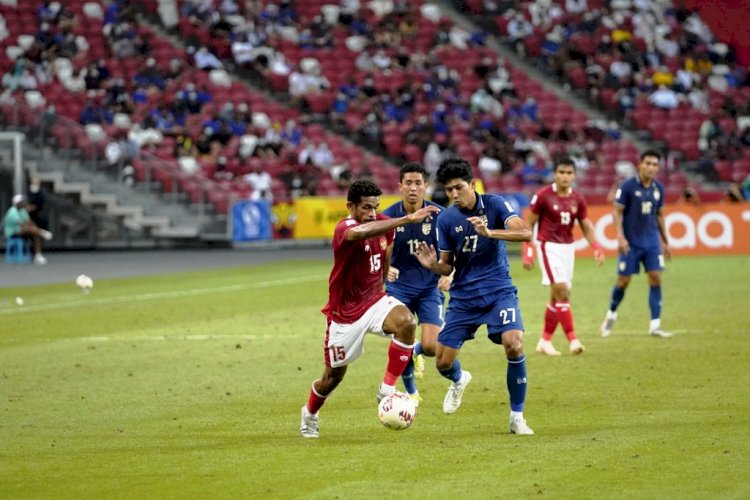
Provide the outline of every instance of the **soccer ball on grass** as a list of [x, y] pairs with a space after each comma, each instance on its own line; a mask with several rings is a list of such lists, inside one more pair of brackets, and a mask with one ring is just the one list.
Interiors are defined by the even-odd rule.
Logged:
[[378, 417], [380, 421], [386, 428], [394, 430], [402, 430], [408, 428], [412, 423], [415, 417], [416, 409], [414, 402], [408, 394], [399, 392], [395, 392], [385, 396], [380, 402], [378, 406]]
[[76, 284], [84, 293], [88, 293], [93, 287], [93, 279], [86, 275], [82, 274], [76, 278]]

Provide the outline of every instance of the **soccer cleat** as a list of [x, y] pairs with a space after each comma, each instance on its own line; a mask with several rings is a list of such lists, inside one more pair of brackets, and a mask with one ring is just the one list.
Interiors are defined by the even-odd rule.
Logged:
[[448, 414], [452, 414], [460, 407], [463, 393], [467, 385], [471, 382], [472, 376], [470, 372], [463, 370], [461, 379], [458, 383], [452, 382], [444, 399], [443, 408], [444, 413]]
[[579, 339], [573, 339], [570, 343], [570, 352], [575, 355], [583, 353], [585, 350], [585, 348]]
[[39, 253], [35, 255], [33, 260], [34, 264], [40, 265], [44, 265], [47, 264], [47, 259], [40, 253]]
[[48, 241], [52, 239], [54, 234], [49, 231], [42, 229], [40, 229], [39, 232], [40, 236], [45, 240]]
[[664, 338], [669, 338], [673, 337], [673, 333], [665, 331], [660, 328], [656, 328], [658, 329], [651, 330], [648, 335]]
[[383, 391], [381, 385], [378, 390], [376, 397], [378, 403], [386, 396], [391, 393], [395, 392], [395, 390], [391, 391]]
[[510, 421], [510, 433], [520, 435], [533, 435], [534, 431], [528, 426], [525, 420], [522, 416], [511, 416]]
[[613, 312], [608, 310], [606, 314], [605, 319], [602, 324], [600, 328], [600, 332], [602, 337], [608, 337], [611, 333], [611, 331], [616, 321], [617, 317], [617, 312]]
[[306, 405], [302, 406], [301, 413], [300, 434], [305, 438], [319, 438], [318, 416], [310, 414], [307, 410]]
[[415, 408], [418, 408], [422, 399], [418, 392], [409, 395], [413, 402], [414, 402]]
[[536, 347], [536, 352], [550, 356], [559, 356], [562, 354], [555, 349], [551, 342], [543, 339], [540, 339]]
[[425, 370], [425, 364], [424, 357], [421, 353], [417, 355], [413, 356], [414, 370], [414, 378], [418, 380], [423, 378]]

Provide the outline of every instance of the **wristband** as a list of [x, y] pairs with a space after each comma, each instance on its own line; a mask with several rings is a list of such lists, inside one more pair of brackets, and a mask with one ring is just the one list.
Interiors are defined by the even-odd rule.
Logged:
[[597, 242], [593, 242], [591, 245], [592, 248], [595, 254], [597, 253], [601, 253], [602, 252], [602, 248], [600, 244]]

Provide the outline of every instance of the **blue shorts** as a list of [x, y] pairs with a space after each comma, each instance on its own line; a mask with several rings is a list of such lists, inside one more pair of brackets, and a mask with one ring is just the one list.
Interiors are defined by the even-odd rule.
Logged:
[[493, 343], [502, 344], [502, 334], [509, 330], [524, 330], [522, 319], [515, 287], [510, 287], [489, 295], [468, 299], [461, 299], [451, 298], [446, 315], [446, 323], [438, 338], [438, 342], [448, 347], [459, 349], [465, 341], [474, 339], [476, 330], [483, 324], [487, 324], [488, 337]]
[[618, 257], [618, 274], [623, 276], [628, 275], [639, 274], [640, 270], [640, 263], [642, 262], [644, 267], [647, 272], [652, 271], [660, 271], [664, 269], [664, 259], [662, 253], [661, 246], [658, 245], [647, 248], [631, 247], [628, 253], [624, 255], [620, 254]]
[[433, 324], [439, 326], [443, 326], [444, 312], [444, 297], [442, 292], [436, 286], [417, 294], [409, 294], [402, 290], [396, 290], [392, 289], [388, 290], [388, 295], [392, 296], [405, 304], [412, 312], [417, 314], [419, 324]]

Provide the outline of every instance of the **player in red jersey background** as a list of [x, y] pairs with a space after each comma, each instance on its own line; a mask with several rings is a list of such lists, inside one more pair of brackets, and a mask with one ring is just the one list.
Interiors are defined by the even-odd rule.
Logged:
[[[577, 220], [586, 239], [594, 250], [596, 262], [600, 267], [604, 260], [604, 255], [594, 236], [593, 225], [587, 214], [587, 204], [583, 195], [572, 187], [576, 175], [575, 166], [572, 160], [565, 158], [557, 161], [554, 169], [555, 182], [541, 189], [532, 197], [528, 219], [528, 225], [533, 229], [537, 224], [536, 247], [538, 260], [542, 273], [542, 284], [550, 286], [550, 300], [546, 307], [543, 333], [536, 347], [537, 352], [554, 356], [561, 355], [553, 346], [551, 340], [558, 323], [561, 324], [569, 343], [570, 351], [574, 354], [581, 354], [585, 349], [575, 333], [573, 316], [570, 304], [570, 291], [572, 284], [575, 256], [573, 232], [574, 225]], [[523, 249], [523, 267], [528, 270], [533, 268], [534, 248], [526, 242]]]
[[382, 191], [370, 180], [358, 180], [350, 185], [347, 196], [347, 208], [350, 215], [336, 225], [333, 238], [334, 265], [329, 280], [329, 301], [321, 311], [328, 317], [324, 349], [325, 365], [322, 377], [313, 382], [307, 403], [302, 407], [300, 432], [303, 437], [316, 439], [319, 435], [318, 412], [328, 397], [343, 379], [349, 365], [363, 353], [365, 334], [370, 333], [385, 337], [393, 335], [388, 352], [388, 361], [384, 377], [377, 394], [378, 401], [387, 394], [395, 391], [395, 384], [411, 356], [416, 326], [413, 315], [403, 303], [385, 294], [384, 281], [388, 273], [395, 228], [410, 223], [421, 223], [432, 214], [439, 212], [439, 207], [430, 205], [398, 218], [389, 218], [378, 213]]

